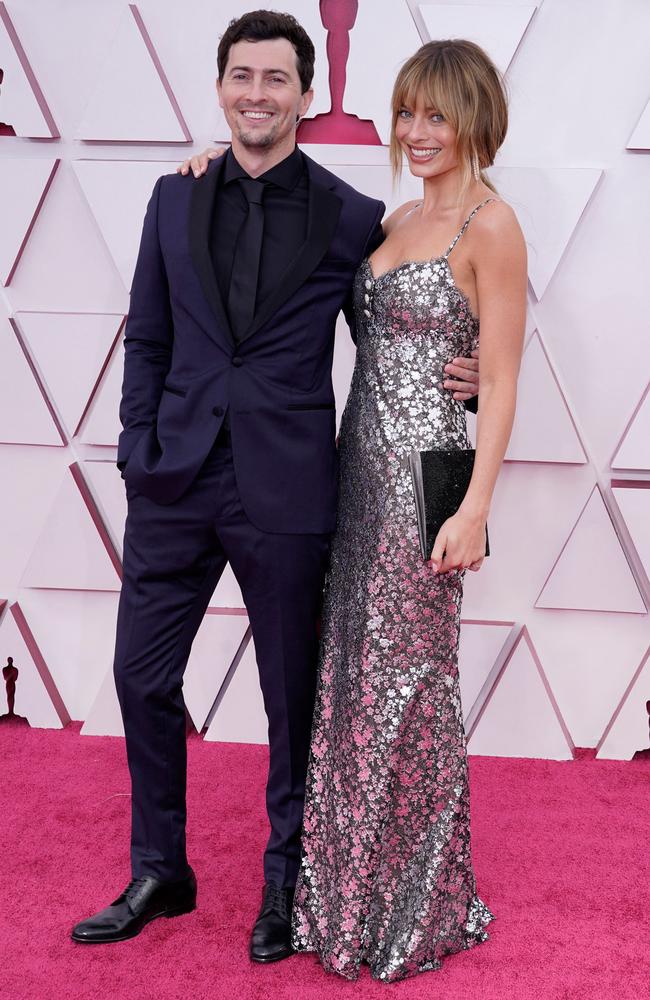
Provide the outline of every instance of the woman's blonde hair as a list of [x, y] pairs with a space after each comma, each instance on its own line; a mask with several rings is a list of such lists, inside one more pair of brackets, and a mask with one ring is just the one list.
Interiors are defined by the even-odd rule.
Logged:
[[507, 97], [503, 78], [487, 54], [475, 43], [465, 40], [440, 40], [426, 43], [402, 66], [395, 82], [392, 99], [392, 123], [390, 145], [390, 158], [395, 182], [401, 176], [403, 152], [394, 132], [400, 110], [405, 107], [412, 109], [420, 96], [425, 105], [441, 113], [457, 134], [457, 153], [461, 174], [460, 199], [475, 176], [491, 189], [496, 190], [482, 171], [491, 165], [506, 136], [508, 122]]

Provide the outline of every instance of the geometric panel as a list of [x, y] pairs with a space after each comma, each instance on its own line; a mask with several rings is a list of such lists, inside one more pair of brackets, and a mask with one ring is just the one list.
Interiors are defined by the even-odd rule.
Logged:
[[639, 616], [627, 616], [613, 624], [611, 615], [598, 615], [567, 611], [538, 611], [530, 624], [531, 637], [543, 663], [548, 680], [574, 743], [580, 747], [595, 747], [621, 699], [621, 694], [633, 677], [650, 639], [647, 618]]
[[518, 384], [518, 403], [511, 437], [506, 454], [506, 460], [566, 463], [586, 463], [586, 458], [576, 428], [539, 335], [536, 331], [524, 350]]
[[420, 3], [419, 8], [430, 39], [461, 38], [474, 42], [484, 49], [500, 71], [505, 74], [536, 9], [536, 5], [524, 6], [487, 5], [441, 4]]
[[75, 479], [76, 467], [72, 466], [66, 472], [59, 491], [21, 579], [21, 586], [54, 589], [118, 591], [121, 585], [115, 566], [104, 539], [105, 530], [96, 511], [91, 509]]
[[512, 623], [492, 622], [462, 621], [461, 626], [459, 650], [459, 674], [461, 698], [464, 718], [466, 722], [475, 703], [512, 630]]
[[[343, 101], [343, 111], [373, 121], [383, 143], [388, 144], [390, 136], [391, 115], [390, 106], [392, 89], [396, 74], [402, 63], [419, 48], [422, 43], [406, 0], [359, 0], [358, 11], [355, 24], [350, 33], [350, 52], [347, 64], [347, 80]], [[377, 35], [377, 28], [381, 23], [381, 37], [385, 44], [380, 44]], [[373, 86], [367, 85], [370, 79]]]
[[50, 400], [55, 405], [71, 436], [75, 433], [100, 377], [124, 319], [120, 314], [92, 314], [20, 312], [16, 316], [35, 363], [46, 386]]
[[76, 134], [77, 139], [101, 141], [168, 142], [189, 142], [191, 137], [137, 7], [131, 3], [128, 10], [123, 10], [114, 38], [105, 46], [106, 58]]
[[216, 587], [213, 595], [207, 607], [217, 609], [242, 609], [245, 607], [241, 590], [229, 563], [227, 563], [225, 568]]
[[626, 427], [620, 442], [612, 459], [611, 467], [615, 469], [638, 470], [650, 470], [650, 382], [634, 411]]
[[0, 441], [11, 444], [36, 444], [60, 446], [65, 442], [53, 419], [52, 414], [41, 392], [10, 321], [0, 303]]
[[599, 744], [597, 757], [601, 759], [610, 759], [629, 760], [639, 751], [645, 750], [648, 756], [650, 745], [650, 659], [650, 647], [639, 666]]
[[116, 465], [113, 460], [93, 460], [83, 461], [83, 475], [91, 491], [94, 503], [109, 534], [114, 548], [121, 560], [127, 508], [125, 484]]
[[100, 736], [124, 736], [124, 731], [119, 703], [115, 686], [113, 670], [111, 666], [105, 673], [93, 702], [85, 717], [84, 723], [80, 731], [81, 735]]
[[123, 339], [121, 336], [118, 340], [78, 432], [79, 439], [86, 444], [116, 447], [121, 429], [119, 415], [124, 369], [124, 350]]
[[535, 757], [560, 760], [573, 758], [573, 747], [570, 736], [557, 707], [540, 662], [525, 626], [505, 663], [468, 737], [468, 753], [475, 754], [514, 757]]
[[206, 614], [193, 643], [184, 678], [183, 689], [184, 700], [197, 731], [201, 731], [245, 635], [249, 626], [248, 617], [241, 615]]
[[627, 149], [650, 149], [650, 103], [649, 101], [627, 144]]
[[0, 2], [0, 67], [4, 70], [2, 100], [2, 115], [6, 125], [13, 128], [13, 134], [23, 137], [38, 138], [59, 138], [59, 133], [42, 92], [8, 13], [5, 3]]
[[[142, 231], [142, 220], [155, 183], [161, 175], [170, 173], [170, 161], [77, 160], [73, 165], [82, 189], [126, 289], [130, 289]], [[119, 211], [114, 210], [119, 197]]]
[[[0, 668], [8, 666], [8, 657], [12, 657], [14, 666], [19, 670], [16, 682], [14, 713], [27, 719], [31, 726], [41, 728], [62, 728], [69, 720], [68, 713], [55, 687], [47, 667], [18, 605], [14, 603], [0, 626]], [[8, 711], [4, 700], [4, 687], [3, 683], [3, 698], [0, 704], [0, 715]]]
[[261, 690], [253, 640], [251, 638], [228, 684], [205, 735], [206, 740], [221, 742], [238, 742], [260, 744], [268, 744], [268, 722], [265, 711]]
[[635, 613], [646, 613], [646, 608], [598, 487], [595, 485], [573, 528], [556, 559], [537, 599], [535, 607], [546, 608]]
[[576, 227], [585, 210], [602, 174], [602, 170], [595, 168], [547, 167], [542, 168], [494, 167], [489, 170], [490, 178], [500, 193], [514, 208], [525, 237], [528, 249], [528, 270], [531, 285], [537, 299], [541, 299], [564, 253]]
[[646, 575], [650, 579], [650, 482], [625, 483], [621, 481], [615, 481], [616, 485], [612, 484], [612, 491], [621, 512]]
[[84, 720], [95, 698], [100, 682], [112, 663], [118, 602], [118, 594], [95, 591], [31, 590], [20, 591], [19, 601], [40, 649], [48, 665], [50, 673], [73, 719]]
[[59, 164], [60, 160], [20, 158], [22, 159], [3, 159], [0, 163], [0, 219], [2, 223], [2, 239], [0, 243], [0, 282], [5, 286], [9, 285]]

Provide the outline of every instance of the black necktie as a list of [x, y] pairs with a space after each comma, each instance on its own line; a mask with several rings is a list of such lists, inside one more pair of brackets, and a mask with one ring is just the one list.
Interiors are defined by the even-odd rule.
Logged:
[[228, 298], [228, 311], [235, 340], [240, 340], [250, 325], [254, 315], [263, 235], [264, 219], [262, 201], [265, 186], [264, 182], [249, 178], [240, 178], [238, 182], [246, 197], [248, 204], [248, 212], [239, 234], [235, 251]]

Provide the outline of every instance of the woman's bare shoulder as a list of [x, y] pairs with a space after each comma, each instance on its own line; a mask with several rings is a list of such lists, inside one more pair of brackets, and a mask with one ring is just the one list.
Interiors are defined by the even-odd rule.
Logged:
[[382, 223], [385, 235], [388, 236], [391, 231], [399, 224], [408, 213], [420, 203], [418, 199], [414, 199], [401, 205], [390, 214]]

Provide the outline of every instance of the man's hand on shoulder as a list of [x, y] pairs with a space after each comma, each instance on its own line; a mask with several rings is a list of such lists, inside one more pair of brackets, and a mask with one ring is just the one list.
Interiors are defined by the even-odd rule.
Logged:
[[452, 392], [453, 398], [463, 402], [477, 395], [479, 391], [479, 351], [474, 350], [469, 358], [458, 357], [454, 359], [443, 368], [447, 377], [443, 383], [444, 388]]
[[186, 160], [176, 168], [176, 172], [187, 175], [191, 169], [193, 174], [197, 178], [203, 175], [207, 170], [210, 160], [216, 159], [222, 155], [227, 151], [227, 147], [218, 147], [216, 148], [208, 148], [202, 152]]

